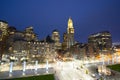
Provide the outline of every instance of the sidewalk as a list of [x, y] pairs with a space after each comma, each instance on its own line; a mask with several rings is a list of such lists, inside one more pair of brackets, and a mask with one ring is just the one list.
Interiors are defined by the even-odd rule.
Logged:
[[120, 80], [120, 72], [119, 72], [112, 70], [110, 71], [113, 73], [109, 76], [104, 77], [107, 79], [105, 80]]
[[45, 68], [40, 68], [36, 71], [33, 69], [28, 69], [24, 72], [21, 70], [17, 70], [13, 71], [10, 75], [9, 71], [0, 72], [0, 79], [5, 79], [12, 78], [23, 77], [32, 76], [39, 75], [50, 74], [54, 74], [54, 72], [53, 68], [49, 68], [48, 71], [48, 73], [47, 73]]

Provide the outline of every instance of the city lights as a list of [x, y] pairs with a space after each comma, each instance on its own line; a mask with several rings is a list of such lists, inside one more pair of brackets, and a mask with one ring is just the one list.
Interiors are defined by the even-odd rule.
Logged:
[[115, 72], [106, 66], [117, 64], [120, 64], [120, 44], [117, 44], [113, 45], [112, 40], [112, 36], [110, 32], [108, 31], [103, 31], [92, 34], [88, 36], [88, 42], [86, 43], [80, 43], [75, 40], [75, 29], [73, 23], [73, 21], [71, 17], [69, 17], [67, 26], [66, 31], [63, 35], [63, 40], [61, 43], [60, 38], [60, 32], [56, 29], [53, 30], [51, 35], [46, 36], [44, 39], [40, 40], [37, 36], [36, 32], [33, 31], [34, 27], [30, 26], [24, 29], [26, 30], [22, 31], [18, 31], [15, 27], [9, 27], [7, 22], [5, 21], [0, 21], [0, 31], [2, 31], [0, 35], [0, 48], [1, 52], [0, 61], [0, 79], [5, 79], [29, 76], [49, 74], [54, 74], [56, 79], [57, 80], [99, 80], [104, 79], [108, 80], [112, 77], [117, 77], [113, 74], [117, 73]]

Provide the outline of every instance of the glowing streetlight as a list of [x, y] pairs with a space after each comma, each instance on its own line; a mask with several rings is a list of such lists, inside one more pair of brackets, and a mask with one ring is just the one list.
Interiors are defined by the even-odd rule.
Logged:
[[114, 55], [112, 55], [112, 64], [114, 64]]
[[35, 64], [35, 73], [37, 74], [38, 65], [38, 61], [36, 59]]
[[28, 58], [25, 57], [21, 58], [22, 63], [23, 61], [23, 75], [25, 75], [26, 67], [26, 63], [27, 59]]
[[35, 64], [35, 69], [37, 72], [38, 66], [38, 61], [36, 59]]
[[11, 56], [10, 59], [10, 68], [9, 72], [12, 73], [13, 66], [14, 60], [15, 62], [15, 57], [13, 56]]
[[46, 60], [46, 73], [48, 73], [48, 60]]
[[16, 57], [12, 56], [10, 58], [10, 62], [9, 75], [11, 78], [13, 70], [13, 66], [15, 59], [15, 58]]

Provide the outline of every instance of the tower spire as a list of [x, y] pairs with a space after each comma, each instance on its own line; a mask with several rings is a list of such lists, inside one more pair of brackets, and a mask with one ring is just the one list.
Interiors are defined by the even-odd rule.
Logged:
[[68, 28], [73, 28], [73, 22], [71, 17], [69, 17], [68, 22]]
[[69, 34], [70, 33], [74, 33], [74, 31], [73, 22], [71, 17], [69, 17], [68, 22], [67, 33]]
[[71, 48], [69, 47], [72, 46], [74, 43], [74, 31], [73, 22], [71, 17], [69, 17], [68, 21], [67, 34], [67, 48]]

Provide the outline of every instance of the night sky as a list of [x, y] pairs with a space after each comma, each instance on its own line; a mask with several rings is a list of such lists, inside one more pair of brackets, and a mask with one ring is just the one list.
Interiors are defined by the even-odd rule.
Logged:
[[48, 34], [51, 35], [51, 34], [54, 29], [58, 29], [60, 33], [61, 37], [61, 41], [62, 39], [63, 33], [66, 32], [67, 28], [67, 22], [69, 17], [71, 17], [73, 21], [75, 30], [75, 40], [81, 42], [87, 42], [87, 39], [89, 35], [94, 33], [107, 30], [111, 32], [113, 42], [120, 42], [120, 0], [0, 0], [0, 20], [4, 20], [7, 21], [10, 26], [15, 26], [17, 29], [21, 31], [25, 29], [25, 27], [32, 26], [34, 27], [34, 31], [38, 34], [40, 39], [41, 39], [45, 38]]

